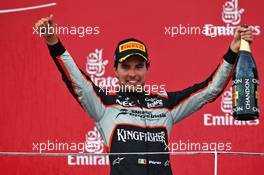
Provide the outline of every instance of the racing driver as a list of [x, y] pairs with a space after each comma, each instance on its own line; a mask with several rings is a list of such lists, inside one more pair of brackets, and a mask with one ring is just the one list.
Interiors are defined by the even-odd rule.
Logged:
[[[81, 106], [93, 119], [110, 153], [129, 153], [127, 154], [113, 154], [109, 156], [111, 165], [110, 170], [110, 175], [171, 175], [172, 173], [168, 151], [168, 139], [172, 126], [193, 113], [199, 109], [204, 105], [215, 100], [225, 88], [230, 78], [240, 45], [240, 39], [243, 38], [251, 43], [253, 39], [251, 30], [249, 29], [238, 27], [235, 31], [233, 39], [228, 50], [221, 60], [218, 66], [206, 80], [180, 91], [145, 94], [145, 91], [137, 91], [139, 87], [143, 87], [149, 67], [149, 59], [147, 49], [144, 43], [136, 39], [131, 38], [120, 41], [116, 47], [114, 60], [115, 64], [114, 69], [122, 90], [117, 92], [108, 93], [93, 83], [90, 78], [81, 71], [75, 63], [72, 57], [55, 34], [46, 32], [42, 35], [48, 46], [50, 53], [68, 88], [71, 93]], [[43, 18], [38, 21], [35, 26], [40, 31], [44, 29], [48, 32], [48, 27], [54, 27], [55, 23], [53, 19], [53, 14], [48, 17]], [[159, 154], [145, 154], [147, 153], [161, 153]]]

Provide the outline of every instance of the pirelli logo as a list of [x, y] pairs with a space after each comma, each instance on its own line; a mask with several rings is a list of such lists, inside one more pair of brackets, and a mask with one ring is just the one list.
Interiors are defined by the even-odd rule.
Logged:
[[125, 43], [120, 45], [119, 48], [119, 52], [121, 52], [132, 49], [136, 49], [140, 50], [144, 52], [146, 52], [145, 46], [142, 44], [138, 42], [132, 41]]

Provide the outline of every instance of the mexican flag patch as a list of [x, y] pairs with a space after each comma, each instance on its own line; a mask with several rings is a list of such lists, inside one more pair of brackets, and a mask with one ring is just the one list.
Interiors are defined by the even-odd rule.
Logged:
[[138, 164], [147, 164], [147, 160], [145, 159], [138, 159]]

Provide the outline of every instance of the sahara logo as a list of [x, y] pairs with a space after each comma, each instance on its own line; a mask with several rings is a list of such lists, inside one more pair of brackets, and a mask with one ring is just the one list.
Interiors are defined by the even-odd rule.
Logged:
[[165, 118], [166, 117], [166, 113], [160, 113], [156, 114], [154, 113], [153, 115], [153, 111], [147, 111], [137, 110], [121, 109], [118, 114], [117, 113], [116, 120], [119, 116], [126, 115], [127, 115], [131, 117], [135, 117], [145, 120], [145, 119], [148, 120], [158, 120], [162, 118]]

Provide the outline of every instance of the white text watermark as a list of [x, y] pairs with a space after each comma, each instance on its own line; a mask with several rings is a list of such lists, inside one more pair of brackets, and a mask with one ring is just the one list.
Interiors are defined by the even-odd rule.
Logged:
[[39, 29], [35, 27], [31, 28], [33, 29], [33, 35], [40, 35], [38, 36], [47, 35], [54, 35], [52, 34], [59, 35], [73, 35], [77, 36], [81, 38], [86, 36], [89, 35], [96, 35], [100, 34], [100, 27], [98, 26], [59, 26], [55, 25], [54, 27], [49, 25], [46, 27], [40, 27]]

